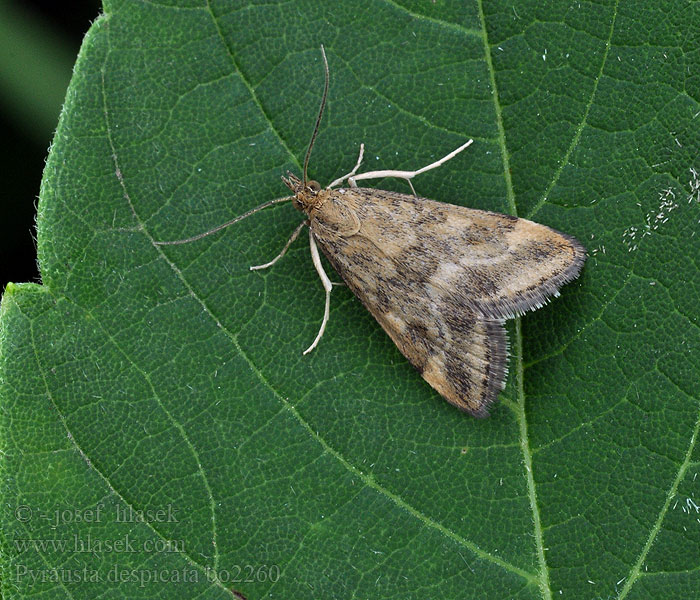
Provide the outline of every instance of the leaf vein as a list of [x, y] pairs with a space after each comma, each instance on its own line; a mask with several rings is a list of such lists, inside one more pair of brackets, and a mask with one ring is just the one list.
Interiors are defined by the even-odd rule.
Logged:
[[[106, 330], [105, 334], [115, 346], [141, 375], [151, 388], [154, 398], [161, 409], [180, 434], [192, 455], [197, 466], [209, 498], [209, 507], [212, 525], [212, 543], [214, 550], [214, 565], [218, 570], [219, 554], [217, 541], [216, 512], [213, 493], [205, 471], [202, 466], [197, 450], [187, 434], [182, 424], [178, 422], [165, 406], [158, 395], [149, 377], [131, 358], [112, 337]], [[112, 135], [112, 129], [110, 125], [108, 105], [106, 95], [105, 76], [106, 64], [109, 53], [109, 49], [105, 54], [105, 58], [101, 68], [101, 86], [102, 104], [106, 136], [111, 151], [117, 178], [122, 189], [123, 195], [131, 210], [136, 220], [144, 231], [143, 223], [136, 211], [127, 188], [120, 168], [116, 149]], [[89, 314], [86, 308], [80, 308]], [[94, 319], [97, 324], [100, 320]], [[149, 235], [152, 243], [153, 238]]]
[[676, 494], [679, 485], [688, 470], [692, 464], [691, 458], [695, 448], [696, 442], [700, 428], [700, 410], [696, 421], [685, 456], [667, 493], [666, 499], [658, 514], [656, 521], [652, 527], [637, 560], [630, 570], [623, 588], [618, 597], [618, 600], [623, 600], [627, 596], [635, 582], [642, 576], [642, 566], [660, 530], [671, 503]]
[[598, 85], [602, 76], [607, 61], [618, 10], [619, 0], [616, 0], [611, 21], [608, 38], [605, 44], [605, 48], [598, 73], [595, 79], [589, 100], [569, 146], [560, 163], [550, 183], [545, 190], [541, 198], [532, 208], [526, 218], [531, 219], [545, 203], [549, 195], [559, 180], [565, 167], [569, 164], [570, 157], [574, 150], [578, 145], [583, 129], [587, 123], [588, 116], [595, 97], [597, 92]]

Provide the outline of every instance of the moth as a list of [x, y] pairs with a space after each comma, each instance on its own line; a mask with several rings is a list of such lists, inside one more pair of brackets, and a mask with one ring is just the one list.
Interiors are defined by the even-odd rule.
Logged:
[[[312, 260], [325, 290], [325, 311], [318, 334], [304, 354], [316, 348], [328, 323], [332, 284], [320, 261], [319, 247], [335, 270], [428, 383], [450, 403], [476, 417], [484, 417], [506, 383], [508, 343], [503, 321], [542, 306], [562, 285], [578, 277], [586, 257], [585, 249], [575, 238], [522, 218], [432, 201], [415, 195], [411, 179], [448, 161], [471, 144], [471, 139], [444, 157], [416, 171], [383, 170], [356, 174], [362, 162], [364, 145], [354, 169], [325, 188], [307, 177], [308, 163], [325, 108], [330, 78], [325, 49], [321, 47], [325, 71], [325, 86], [314, 130], [304, 159], [302, 179], [288, 172], [282, 179], [293, 195], [274, 199], [208, 231], [186, 239], [156, 242], [162, 245], [190, 243], [221, 230], [271, 205], [289, 201], [306, 216], [273, 261], [249, 268], [264, 269], [279, 261], [307, 225]], [[413, 195], [356, 186], [359, 180], [392, 177], [405, 179], [413, 191]], [[336, 187], [347, 181], [349, 187]]]

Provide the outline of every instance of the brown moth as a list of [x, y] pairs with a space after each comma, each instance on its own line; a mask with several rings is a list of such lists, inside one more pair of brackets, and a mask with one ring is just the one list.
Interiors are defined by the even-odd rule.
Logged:
[[[306, 216], [275, 259], [250, 269], [268, 268], [282, 257], [304, 227], [308, 225], [312, 259], [326, 292], [324, 317], [318, 335], [305, 354], [317, 347], [328, 321], [332, 284], [321, 265], [318, 246], [352, 292], [357, 296], [423, 378], [451, 404], [477, 417], [488, 416], [488, 409], [505, 385], [508, 351], [504, 320], [542, 306], [563, 284], [577, 277], [587, 256], [583, 247], [575, 238], [522, 218], [442, 203], [408, 194], [357, 187], [357, 180], [395, 176], [409, 181], [418, 174], [439, 166], [472, 144], [472, 139], [439, 160], [416, 171], [378, 171], [356, 174], [362, 161], [363, 145], [355, 169], [323, 189], [317, 182], [307, 180], [308, 161], [320, 124], [329, 88], [329, 72], [325, 52], [321, 46], [325, 69], [325, 87], [319, 112], [303, 165], [303, 180], [289, 173], [282, 179], [294, 196], [274, 199], [204, 233], [182, 240], [155, 243], [161, 245], [189, 243], [218, 231], [274, 204], [289, 201]], [[346, 180], [350, 187], [333, 189]]]

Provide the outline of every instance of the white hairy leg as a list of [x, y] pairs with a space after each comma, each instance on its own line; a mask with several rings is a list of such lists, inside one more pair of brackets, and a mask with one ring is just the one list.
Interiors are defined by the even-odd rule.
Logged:
[[322, 282], [326, 294], [325, 301], [324, 317], [318, 333], [314, 341], [303, 353], [305, 355], [312, 351], [318, 344], [325, 330], [326, 325], [329, 319], [330, 298], [330, 294], [332, 290], [332, 283], [325, 272], [322, 266], [317, 246], [311, 229], [309, 229], [310, 248], [313, 263]]

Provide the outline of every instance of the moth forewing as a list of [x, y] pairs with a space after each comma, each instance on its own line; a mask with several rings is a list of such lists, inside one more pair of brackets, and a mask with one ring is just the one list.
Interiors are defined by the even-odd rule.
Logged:
[[321, 203], [308, 211], [311, 232], [331, 264], [423, 377], [452, 404], [476, 416], [484, 416], [504, 384], [507, 368], [507, 342], [502, 320], [539, 306], [563, 284], [578, 274], [586, 253], [577, 241], [550, 228], [515, 217], [461, 207], [394, 192], [364, 188], [326, 190]]

